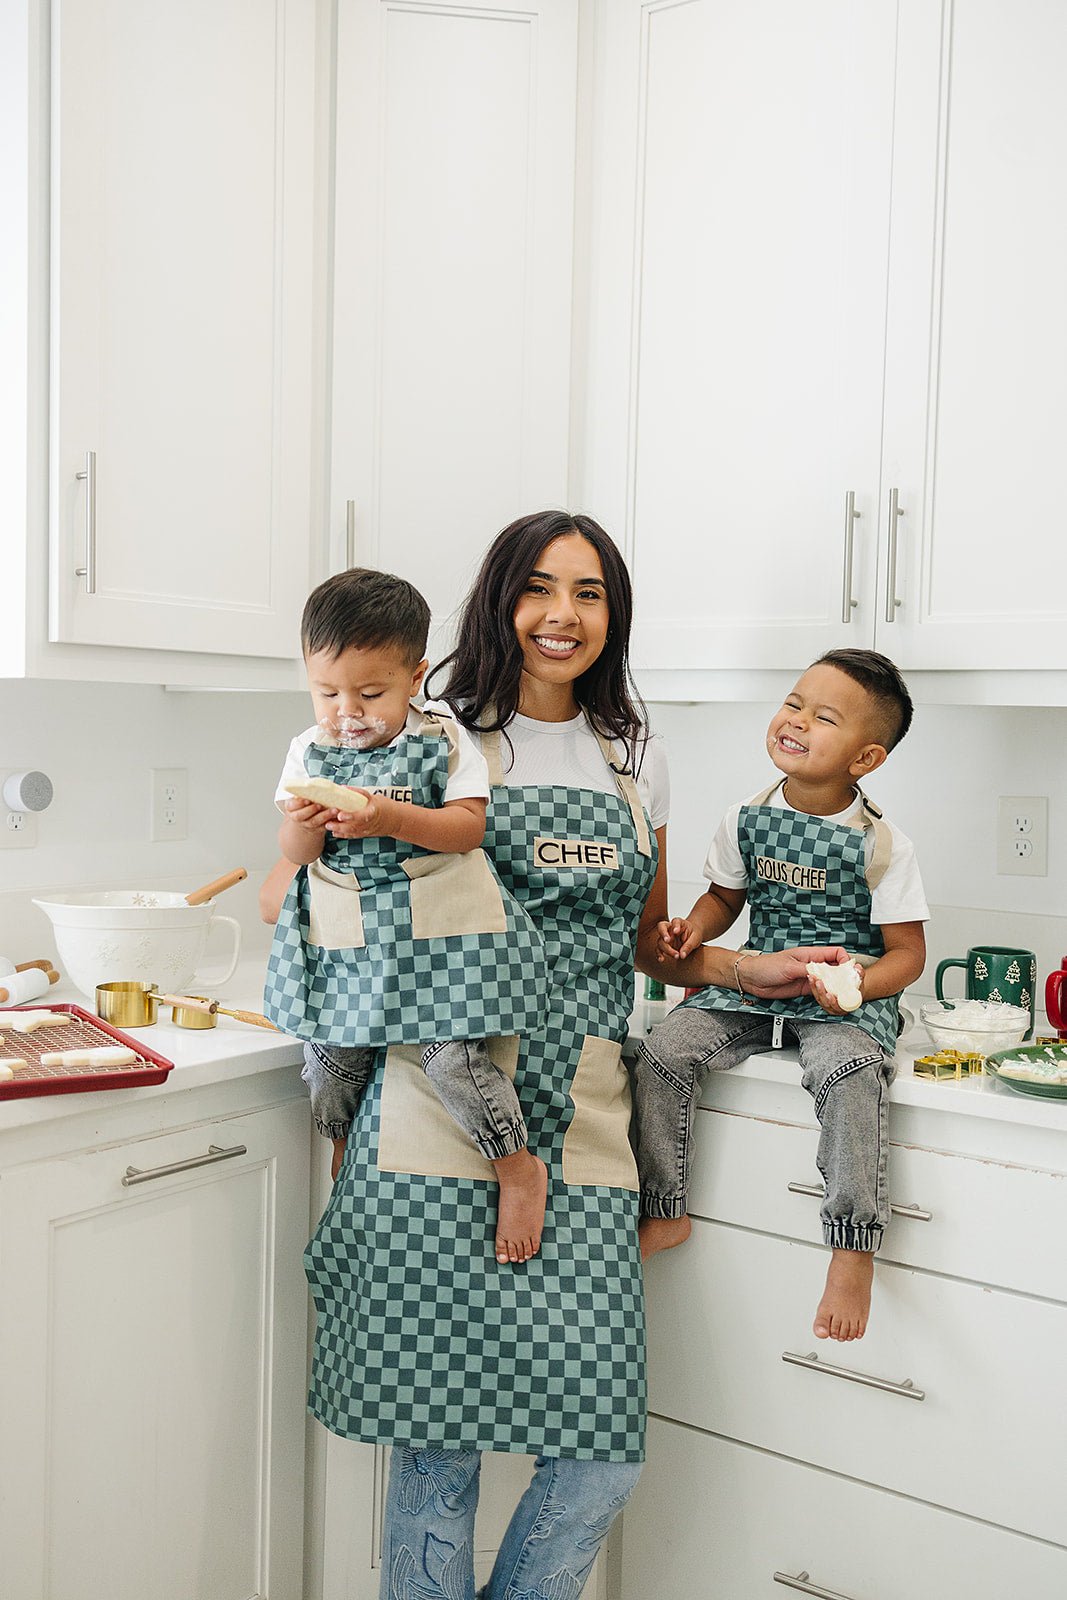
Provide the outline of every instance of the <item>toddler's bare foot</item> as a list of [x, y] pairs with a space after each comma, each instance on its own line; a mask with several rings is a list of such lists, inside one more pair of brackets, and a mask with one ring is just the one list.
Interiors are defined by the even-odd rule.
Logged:
[[547, 1169], [544, 1162], [526, 1148], [492, 1162], [499, 1184], [498, 1216], [495, 1243], [496, 1261], [501, 1264], [525, 1262], [540, 1250], [547, 1196]]
[[872, 1253], [833, 1249], [823, 1295], [816, 1312], [813, 1328], [817, 1337], [846, 1341], [862, 1338], [869, 1316], [874, 1259]]
[[642, 1261], [660, 1251], [670, 1249], [682, 1244], [689, 1238], [691, 1231], [691, 1223], [687, 1214], [677, 1218], [661, 1218], [655, 1217], [643, 1218], [639, 1224], [639, 1239]]

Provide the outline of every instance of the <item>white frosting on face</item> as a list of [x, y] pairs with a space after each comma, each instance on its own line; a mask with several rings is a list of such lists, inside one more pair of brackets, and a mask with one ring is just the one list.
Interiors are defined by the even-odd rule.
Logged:
[[843, 1011], [857, 1010], [862, 1003], [861, 976], [862, 970], [855, 960], [837, 964], [818, 962], [808, 962], [806, 970], [810, 978], [819, 980], [830, 995], [836, 999]]

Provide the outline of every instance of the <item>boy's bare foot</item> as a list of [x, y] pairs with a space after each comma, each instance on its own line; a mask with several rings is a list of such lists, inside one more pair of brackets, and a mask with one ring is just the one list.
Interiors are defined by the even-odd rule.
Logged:
[[691, 1223], [687, 1214], [677, 1218], [660, 1218], [656, 1217], [644, 1218], [639, 1222], [639, 1239], [642, 1261], [663, 1250], [670, 1249], [682, 1244], [689, 1238], [691, 1231]]
[[542, 1160], [526, 1148], [492, 1162], [499, 1184], [498, 1218], [495, 1241], [496, 1261], [501, 1264], [521, 1263], [533, 1257], [540, 1249], [547, 1197], [547, 1168]]
[[872, 1253], [834, 1249], [828, 1270], [824, 1292], [815, 1316], [813, 1327], [816, 1337], [847, 1341], [862, 1338], [869, 1316], [874, 1259]]

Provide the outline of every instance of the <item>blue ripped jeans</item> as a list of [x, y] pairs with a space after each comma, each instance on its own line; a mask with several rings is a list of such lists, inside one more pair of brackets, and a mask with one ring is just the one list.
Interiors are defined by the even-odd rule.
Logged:
[[474, 1593], [474, 1525], [478, 1500], [481, 1453], [396, 1446], [392, 1452], [385, 1516], [380, 1600], [560, 1600], [578, 1600], [605, 1536], [631, 1494], [641, 1470], [640, 1464], [537, 1458], [533, 1479], [511, 1519], [486, 1588]]

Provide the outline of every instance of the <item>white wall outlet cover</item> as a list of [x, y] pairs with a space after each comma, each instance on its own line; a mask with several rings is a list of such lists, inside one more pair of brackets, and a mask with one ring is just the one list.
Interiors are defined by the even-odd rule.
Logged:
[[997, 874], [1046, 876], [1048, 868], [1048, 798], [1041, 796], [1003, 796], [998, 799], [996, 842]]

